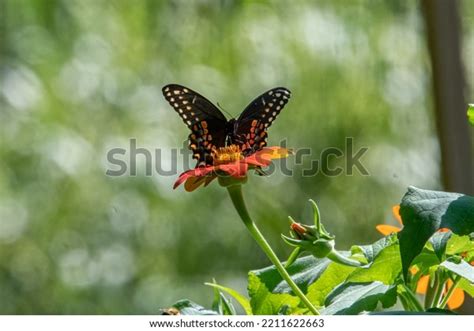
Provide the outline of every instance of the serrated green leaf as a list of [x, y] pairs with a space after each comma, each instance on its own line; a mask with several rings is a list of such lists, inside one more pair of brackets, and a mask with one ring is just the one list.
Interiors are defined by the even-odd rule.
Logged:
[[449, 259], [440, 264], [440, 266], [445, 268], [462, 277], [469, 281], [470, 283], [474, 283], [474, 267], [472, 266], [468, 263], [463, 260], [462, 260], [458, 263], [455, 262], [450, 259]]
[[403, 198], [400, 207], [400, 213], [403, 220], [404, 227], [399, 234], [400, 250], [404, 277], [406, 277], [410, 265], [414, 259], [422, 250], [427, 240], [437, 231], [442, 228], [447, 228], [459, 235], [464, 235], [474, 232], [474, 197], [455, 193], [424, 190], [413, 187], [409, 187], [408, 191]]
[[448, 242], [452, 235], [452, 231], [449, 231], [445, 232], [437, 232], [430, 238], [430, 242], [433, 248], [434, 252], [438, 258], [440, 262], [443, 261], [446, 251], [446, 249]]
[[358, 268], [350, 274], [346, 281], [354, 283], [364, 283], [378, 281], [388, 285], [393, 284], [400, 275], [402, 269], [401, 264], [399, 245], [395, 244], [390, 245], [392, 246], [388, 246], [379, 251], [372, 264], [367, 268]]
[[357, 314], [366, 311], [371, 311], [375, 310], [379, 302], [381, 303], [384, 308], [388, 308], [392, 306], [396, 303], [397, 296], [396, 287], [395, 285], [386, 285], [380, 282], [373, 282], [369, 283], [346, 283], [339, 286], [330, 293], [326, 300], [326, 308], [322, 310], [322, 314], [326, 314], [330, 315], [337, 314]]
[[276, 294], [269, 291], [269, 290], [256, 274], [250, 272], [249, 275], [248, 289], [253, 315], [275, 315], [284, 310], [290, 313], [292, 309], [296, 309], [300, 302], [300, 298], [287, 294]]
[[236, 291], [232, 289], [218, 284], [212, 283], [205, 283], [205, 285], [210, 286], [216, 289], [227, 293], [233, 297], [242, 307], [247, 315], [252, 315], [252, 309], [250, 303], [250, 301], [244, 296]]
[[195, 303], [187, 299], [184, 299], [179, 301], [172, 305], [172, 307], [177, 309], [180, 313], [182, 315], [217, 315], [217, 312], [210, 310], [207, 309], [202, 306]]

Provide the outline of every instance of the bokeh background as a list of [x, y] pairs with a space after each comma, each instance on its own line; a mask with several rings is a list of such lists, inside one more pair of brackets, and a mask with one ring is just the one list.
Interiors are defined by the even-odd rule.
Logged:
[[[212, 279], [245, 293], [247, 271], [269, 265], [242, 225], [225, 191], [215, 184], [191, 194], [171, 187], [177, 176], [145, 176], [145, 160], [139, 157], [138, 176], [107, 177], [104, 172], [110, 167], [105, 153], [116, 146], [130, 151], [129, 140], [136, 137], [138, 147], [162, 150], [161, 166], [168, 170], [172, 163], [171, 149], [180, 147], [189, 132], [161, 95], [161, 86], [177, 82], [197, 90], [235, 116], [258, 94], [274, 86], [287, 86], [293, 93], [291, 100], [269, 132], [270, 146], [285, 138], [291, 148], [311, 147], [315, 159], [326, 146], [344, 149], [345, 137], [353, 137], [356, 147], [368, 146], [369, 150], [362, 160], [371, 176], [354, 175], [302, 177], [301, 169], [311, 161], [305, 157], [303, 167], [288, 163], [295, 171], [291, 178], [277, 173], [267, 178], [252, 175], [244, 189], [250, 209], [282, 260], [291, 252], [279, 237], [288, 230], [287, 215], [309, 222], [308, 197], [317, 200], [327, 229], [336, 235], [340, 250], [379, 239], [375, 224], [394, 223], [390, 207], [399, 202], [408, 184], [430, 189], [443, 189], [440, 142], [437, 132], [432, 70], [422, 6], [418, 1], [126, 1], [0, 0], [0, 314], [152, 314], [184, 297], [209, 306], [213, 291], [202, 284]], [[458, 1], [462, 63], [468, 87], [474, 84], [474, 7], [471, 0]], [[466, 87], [466, 99], [474, 100], [473, 89]], [[343, 160], [332, 159], [331, 166], [344, 165]], [[182, 156], [178, 156], [179, 170], [183, 170]]]

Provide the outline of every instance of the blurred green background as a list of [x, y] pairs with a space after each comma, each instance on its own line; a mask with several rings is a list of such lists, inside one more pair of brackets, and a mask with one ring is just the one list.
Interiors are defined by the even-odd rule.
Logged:
[[[292, 148], [310, 147], [315, 158], [324, 148], [332, 146], [344, 149], [345, 137], [354, 137], [355, 147], [368, 146], [369, 150], [362, 160], [371, 176], [352, 175], [302, 177], [301, 167], [290, 164], [296, 173], [290, 178], [277, 173], [267, 178], [252, 176], [244, 189], [250, 210], [282, 260], [291, 252], [279, 237], [288, 230], [287, 215], [309, 222], [308, 197], [317, 200], [327, 229], [337, 236], [338, 249], [371, 242], [380, 237], [373, 227], [380, 223], [394, 223], [390, 207], [399, 202], [408, 185], [441, 190], [439, 146], [434, 123], [431, 71], [420, 4], [414, 1], [135, 1], [0, 0], [0, 314], [149, 314], [184, 297], [208, 305], [212, 299], [212, 290], [202, 284], [212, 279], [245, 293], [247, 271], [270, 264], [243, 227], [225, 191], [215, 184], [191, 194], [171, 187], [177, 176], [144, 176], [145, 165], [141, 157], [138, 176], [106, 177], [106, 152], [113, 147], [129, 148], [129, 139], [136, 138], [139, 147], [163, 150], [163, 168], [169, 169], [172, 148], [180, 147], [189, 132], [161, 95], [161, 87], [168, 83], [180, 83], [200, 92], [236, 116], [257, 94], [276, 86], [285, 86], [293, 92], [292, 98], [269, 132], [269, 145], [277, 144], [285, 137]], [[469, 0], [460, 2], [464, 64], [468, 80], [474, 76], [474, 8]], [[334, 159], [332, 166], [344, 163]]]

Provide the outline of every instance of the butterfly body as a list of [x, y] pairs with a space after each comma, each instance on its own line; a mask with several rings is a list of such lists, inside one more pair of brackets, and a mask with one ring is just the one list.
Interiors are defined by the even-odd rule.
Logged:
[[198, 93], [181, 85], [171, 84], [163, 87], [163, 94], [166, 99], [179, 115], [191, 131], [189, 138], [189, 146], [193, 153], [193, 157], [198, 161], [197, 166], [213, 164], [212, 153], [217, 148], [233, 145], [239, 146], [244, 155], [250, 155], [266, 146], [267, 129], [289, 100], [290, 96], [290, 91], [282, 87], [272, 89], [264, 93], [251, 102], [244, 110], [238, 118], [232, 118], [228, 120], [214, 104]]

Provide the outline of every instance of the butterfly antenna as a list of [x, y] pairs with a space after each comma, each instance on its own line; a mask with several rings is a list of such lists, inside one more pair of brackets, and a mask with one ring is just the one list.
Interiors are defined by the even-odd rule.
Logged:
[[218, 101], [217, 104], [217, 105], [220, 109], [221, 110], [227, 114], [229, 116], [231, 117], [229, 118], [233, 118], [233, 115], [231, 114], [222, 107], [219, 103]]

